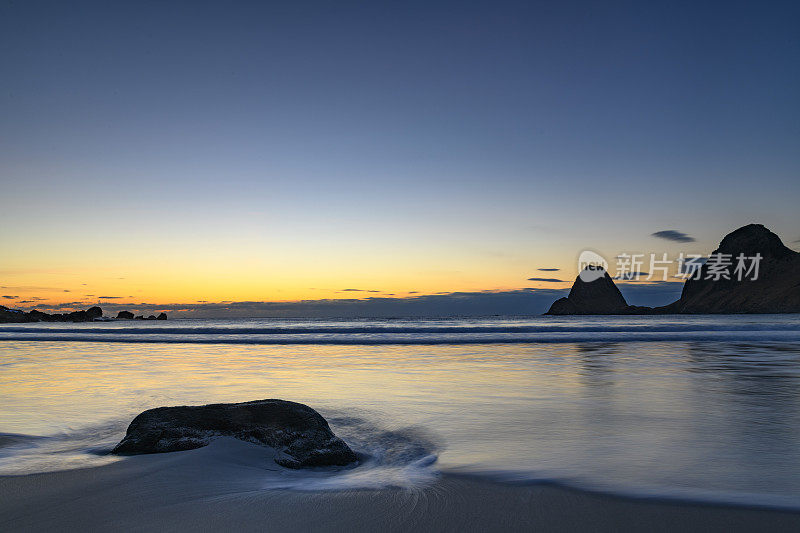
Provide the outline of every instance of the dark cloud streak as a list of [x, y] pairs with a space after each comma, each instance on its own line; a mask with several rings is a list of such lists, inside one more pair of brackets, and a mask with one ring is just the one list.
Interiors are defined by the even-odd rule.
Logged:
[[677, 242], [695, 242], [695, 239], [687, 234], [676, 230], [663, 230], [652, 233], [651, 236], [662, 239]]

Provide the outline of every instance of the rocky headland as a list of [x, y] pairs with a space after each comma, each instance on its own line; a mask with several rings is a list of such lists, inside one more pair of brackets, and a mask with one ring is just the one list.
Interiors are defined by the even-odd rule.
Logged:
[[[718, 270], [721, 274], [708, 279], [709, 264], [700, 265], [698, 273], [686, 280], [680, 299], [668, 305], [654, 308], [628, 305], [621, 293], [607, 273], [602, 277], [587, 283], [578, 276], [568, 296], [555, 301], [546, 314], [553, 315], [665, 314], [800, 313], [800, 254], [786, 247], [778, 236], [760, 224], [749, 224], [725, 236], [712, 255], [723, 254], [732, 258], [731, 264]], [[760, 256], [757, 277], [745, 276], [741, 279], [735, 274], [736, 259], [741, 253], [746, 257]]]
[[[112, 320], [109, 318], [104, 318], [102, 309], [96, 306], [83, 310], [66, 313], [47, 313], [36, 310], [35, 309], [27, 312], [21, 310], [11, 309], [4, 306], [0, 306], [0, 323], [21, 323], [44, 322], [87, 322], [107, 320]], [[147, 317], [141, 316], [134, 316], [130, 311], [120, 311], [116, 318], [121, 319], [158, 320], [168, 320], [167, 314], [162, 312], [158, 316], [150, 315]]]
[[0, 323], [18, 323], [41, 322], [90, 322], [102, 317], [103, 313], [101, 308], [96, 306], [89, 309], [60, 314], [50, 314], [35, 310], [27, 312], [11, 309], [0, 305]]

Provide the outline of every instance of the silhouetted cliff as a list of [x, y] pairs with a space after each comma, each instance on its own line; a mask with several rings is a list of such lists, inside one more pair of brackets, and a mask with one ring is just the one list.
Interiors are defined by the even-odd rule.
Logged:
[[[657, 311], [675, 313], [800, 313], [800, 254], [786, 247], [778, 236], [760, 224], [749, 224], [727, 235], [712, 254], [725, 254], [731, 258], [731, 265], [720, 269], [726, 274], [717, 280], [707, 279], [709, 265], [702, 266], [699, 278], [686, 280], [680, 300]], [[741, 253], [746, 257], [762, 256], [758, 266], [758, 277], [751, 280], [752, 275], [744, 275], [740, 281], [736, 272], [737, 258]]]
[[[578, 276], [568, 296], [553, 303], [547, 314], [556, 315], [591, 314], [652, 314], [707, 313], [712, 314], [765, 313], [800, 313], [800, 254], [786, 247], [777, 236], [761, 224], [750, 224], [734, 231], [726, 236], [712, 255], [724, 254], [725, 261], [717, 261], [717, 266], [712, 267], [713, 261], [700, 267], [700, 272], [685, 282], [680, 300], [666, 306], [656, 308], [629, 306], [607, 273], [604, 277], [588, 283]], [[737, 271], [739, 255], [748, 259], [743, 264], [746, 270]], [[761, 256], [757, 263], [758, 274], [750, 268], [756, 268], [751, 258]], [[717, 272], [708, 280], [711, 268]]]
[[629, 307], [623, 296], [606, 271], [603, 276], [595, 280], [588, 282], [582, 281], [581, 276], [577, 277], [568, 296], [560, 299], [553, 303], [547, 314], [554, 315], [616, 314], [627, 314]]

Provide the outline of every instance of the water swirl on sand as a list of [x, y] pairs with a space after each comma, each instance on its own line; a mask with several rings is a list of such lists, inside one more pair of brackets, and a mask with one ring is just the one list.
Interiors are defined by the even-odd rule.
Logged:
[[123, 421], [72, 430], [68, 430], [50, 435], [29, 435], [0, 433], [0, 475], [22, 475], [31, 473], [55, 471], [98, 466], [117, 461], [118, 457], [107, 454], [120, 432], [124, 432]]
[[363, 418], [347, 416], [333, 416], [329, 421], [337, 434], [347, 442], [359, 457], [359, 465], [338, 469], [284, 470], [277, 476], [268, 478], [263, 487], [269, 489], [287, 489], [309, 491], [325, 490], [399, 488], [414, 489], [426, 486], [437, 479], [439, 473], [435, 468], [439, 446], [432, 435], [420, 428], [412, 427], [389, 430], [381, 427]]
[[[341, 416], [328, 419], [336, 432], [352, 447], [359, 457], [358, 464], [345, 467], [331, 467], [295, 470], [282, 468], [260, 457], [254, 466], [268, 467], [270, 473], [264, 480], [263, 489], [326, 490], [355, 489], [373, 489], [395, 487], [410, 489], [425, 486], [434, 481], [438, 475], [435, 465], [439, 447], [431, 436], [421, 429], [413, 427], [387, 430], [363, 418]], [[100, 466], [124, 459], [108, 453], [124, 431], [124, 421], [114, 421], [106, 424], [45, 436], [0, 433], [0, 475], [17, 475]]]

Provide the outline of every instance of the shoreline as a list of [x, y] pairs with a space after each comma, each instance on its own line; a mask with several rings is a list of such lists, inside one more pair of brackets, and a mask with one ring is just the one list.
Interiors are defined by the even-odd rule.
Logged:
[[396, 530], [462, 531], [490, 529], [560, 531], [744, 531], [749, 530], [800, 531], [800, 511], [759, 506], [703, 502], [654, 497], [633, 497], [575, 488], [554, 482], [526, 483], [503, 483], [464, 473], [442, 473], [421, 486], [402, 488], [347, 488], [332, 490], [279, 488], [281, 484], [307, 476], [324, 479], [330, 472], [289, 472], [272, 463], [272, 450], [233, 439], [221, 439], [203, 448], [182, 452], [134, 456], [104, 466], [35, 474], [0, 476], [0, 530], [39, 531], [58, 529], [173, 531], [235, 529], [245, 531], [314, 529], [323, 531]]
[[567, 332], [558, 336], [545, 336], [518, 338], [495, 337], [479, 338], [383, 339], [248, 339], [225, 338], [197, 339], [165, 338], [127, 338], [75, 336], [0, 336], [0, 343], [8, 342], [122, 344], [214, 345], [275, 346], [441, 346], [523, 344], [552, 344], [681, 342], [780, 342], [795, 343], [800, 342], [800, 332], [779, 330], [753, 338], [752, 332], [748, 331], [737, 334], [726, 331], [717, 332], [711, 331], [700, 333], [671, 332], [667, 334], [660, 332], [656, 335], [642, 334], [633, 338], [631, 334], [577, 335]]

